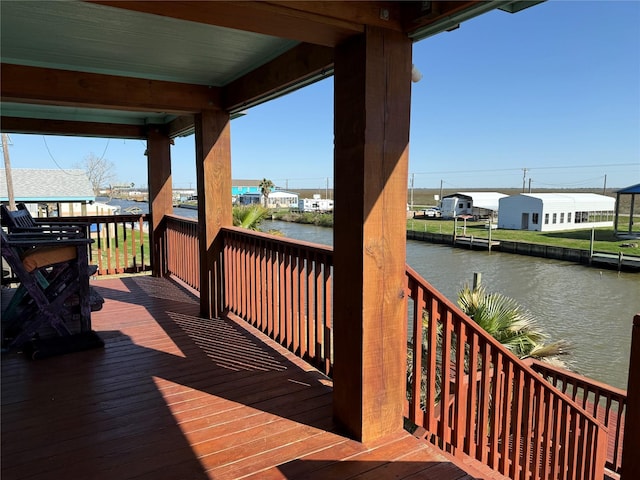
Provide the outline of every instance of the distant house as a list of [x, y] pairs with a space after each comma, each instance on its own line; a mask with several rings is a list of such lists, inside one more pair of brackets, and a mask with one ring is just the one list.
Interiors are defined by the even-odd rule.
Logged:
[[[298, 194], [280, 190], [270, 192], [267, 198], [267, 208], [298, 208]], [[237, 199], [237, 203], [241, 205], [264, 204], [264, 198], [261, 193], [246, 193], [238, 196]]]
[[241, 205], [263, 204], [262, 197], [261, 193], [244, 193], [239, 195], [234, 199], [234, 203]]
[[462, 215], [470, 215], [479, 218], [488, 218], [496, 215], [499, 208], [499, 200], [507, 195], [497, 192], [459, 192], [442, 197], [441, 202], [441, 216], [445, 219], [450, 219]]
[[268, 208], [298, 208], [298, 194], [291, 192], [280, 190], [272, 191], [267, 198], [267, 204]]
[[[11, 169], [14, 195], [16, 202], [25, 202], [34, 216], [38, 214], [38, 206], [43, 204], [56, 206], [58, 211], [81, 213], [87, 205], [95, 201], [95, 195], [92, 185], [84, 170], [38, 169], [15, 169]], [[9, 202], [6, 179], [6, 173], [3, 168], [0, 172], [0, 202], [5, 203]]]
[[500, 199], [498, 222], [498, 228], [520, 230], [545, 231], [554, 231], [613, 226], [615, 206], [615, 198], [589, 193], [528, 193], [515, 195]]
[[261, 190], [260, 186], [261, 180], [248, 180], [242, 179], [238, 180], [234, 179], [232, 182], [232, 197], [236, 199], [239, 195], [248, 194], [260, 194]]

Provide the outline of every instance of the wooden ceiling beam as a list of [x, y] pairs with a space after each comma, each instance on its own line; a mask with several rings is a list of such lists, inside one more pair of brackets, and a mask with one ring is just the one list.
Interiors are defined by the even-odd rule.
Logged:
[[286, 52], [272, 61], [252, 71], [223, 88], [221, 97], [223, 109], [234, 112], [253, 106], [266, 100], [280, 91], [292, 91], [320, 78], [331, 71], [334, 59], [334, 50], [328, 47], [306, 44], [302, 44]]
[[218, 88], [172, 82], [106, 75], [9, 64], [2, 64], [2, 81], [0, 85], [0, 97], [3, 102], [9, 102], [69, 106], [83, 108], [94, 108], [136, 111], [162, 112], [176, 115], [195, 113], [205, 109], [217, 108], [220, 104], [220, 92]]
[[[401, 28], [400, 15], [394, 13], [395, 21], [384, 20], [379, 9], [365, 2], [287, 2], [217, 1], [174, 1], [170, 2], [103, 0], [85, 0], [96, 4], [195, 22], [262, 34], [325, 46], [334, 47], [350, 37], [364, 32], [364, 24], [382, 22], [390, 28]], [[393, 5], [390, 3], [381, 3], [381, 5]]]
[[88, 122], [16, 117], [1, 116], [0, 121], [2, 132], [8, 133], [79, 136], [109, 138], [138, 139], [146, 139], [146, 126], [123, 124]]
[[[499, 2], [495, 1], [479, 0], [443, 0], [445, 1], [421, 2], [410, 2], [410, 6], [403, 10], [403, 19], [404, 31], [411, 36], [415, 36], [416, 32], [429, 27], [435, 27], [439, 24], [446, 26], [441, 30], [446, 30], [454, 27], [458, 22], [453, 22], [448, 28], [447, 26], [456, 16], [476, 10], [480, 12], [488, 11], [497, 8]], [[472, 14], [469, 18], [476, 16]], [[461, 21], [467, 18], [462, 17]]]

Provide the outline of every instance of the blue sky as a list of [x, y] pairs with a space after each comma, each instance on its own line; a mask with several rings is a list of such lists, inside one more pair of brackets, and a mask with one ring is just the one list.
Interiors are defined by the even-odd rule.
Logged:
[[[484, 188], [520, 188], [525, 174], [533, 188], [603, 187], [605, 178], [608, 188], [623, 187], [640, 182], [640, 1], [550, 1], [513, 15], [497, 10], [462, 24], [460, 28], [414, 44], [414, 63], [424, 77], [412, 87], [411, 141], [409, 171], [416, 187], [457, 189]], [[234, 178], [271, 178], [279, 187], [323, 189], [333, 183], [333, 80], [329, 79], [248, 111], [247, 115], [232, 121], [232, 173]], [[113, 161], [118, 182], [147, 186], [145, 142], [137, 140], [95, 139], [29, 135], [11, 135], [10, 153], [13, 168], [72, 168], [90, 154]], [[176, 139], [172, 152], [173, 181], [176, 188], [196, 187], [194, 136]]]

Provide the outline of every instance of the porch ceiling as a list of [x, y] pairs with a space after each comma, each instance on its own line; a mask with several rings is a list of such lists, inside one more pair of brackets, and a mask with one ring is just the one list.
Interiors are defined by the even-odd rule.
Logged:
[[334, 46], [362, 32], [367, 25], [402, 31], [416, 39], [431, 35], [494, 8], [513, 10], [514, 1], [462, 2], [209, 2], [71, 1], [4, 1], [0, 3], [2, 75], [1, 99], [2, 129], [7, 132], [64, 134], [144, 138], [146, 124], [167, 124], [172, 136], [190, 133], [193, 123], [190, 116], [205, 109], [220, 108], [233, 113], [331, 75]]

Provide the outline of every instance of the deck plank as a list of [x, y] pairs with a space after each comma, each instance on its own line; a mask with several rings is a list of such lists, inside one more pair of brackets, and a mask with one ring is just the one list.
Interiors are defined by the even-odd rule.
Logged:
[[33, 361], [16, 352], [2, 356], [2, 464], [0, 473], [3, 479], [141, 479], [174, 478], [196, 479], [275, 478], [403, 478], [407, 477], [448, 479], [469, 478], [465, 472], [432, 447], [403, 432], [367, 447], [342, 435], [332, 420], [332, 389], [330, 379], [248, 325], [229, 320], [198, 318], [199, 300], [174, 282], [145, 276], [99, 279], [92, 284], [105, 299], [103, 310], [92, 313], [93, 326], [105, 341], [105, 348]]

